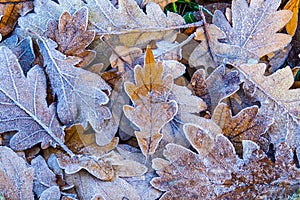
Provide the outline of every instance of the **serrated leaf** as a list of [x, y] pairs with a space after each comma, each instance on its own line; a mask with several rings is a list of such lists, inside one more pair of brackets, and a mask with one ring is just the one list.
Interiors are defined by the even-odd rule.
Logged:
[[55, 105], [51, 104], [48, 108], [46, 101], [46, 79], [42, 68], [35, 66], [28, 72], [27, 77], [25, 77], [15, 55], [6, 47], [2, 46], [0, 49], [0, 63], [2, 63], [0, 71], [0, 108], [1, 112], [0, 117], [0, 132], [3, 133], [3, 132], [17, 130], [18, 132], [10, 139], [10, 146], [16, 150], [25, 150], [41, 142], [42, 148], [46, 148], [50, 145], [54, 147], [58, 144], [71, 155], [73, 153], [68, 150], [64, 144], [64, 136], [63, 127], [60, 125], [55, 112]]
[[17, 200], [24, 199], [33, 200], [34, 198], [32, 190], [33, 190], [33, 180], [34, 172], [33, 168], [29, 167], [25, 161], [14, 152], [10, 148], [1, 146], [0, 149], [0, 189], [1, 193], [5, 199], [13, 200]]
[[157, 170], [158, 178], [152, 179], [151, 184], [156, 188], [162, 191], [166, 191], [160, 199], [180, 199], [184, 198], [197, 199], [237, 199], [244, 198], [249, 199], [269, 197], [280, 198], [286, 197], [294, 192], [299, 187], [300, 181], [300, 171], [293, 162], [293, 154], [290, 148], [284, 142], [276, 147], [275, 163], [272, 162], [262, 150], [260, 150], [257, 144], [248, 140], [243, 141], [243, 159], [238, 158], [230, 141], [224, 136], [218, 133], [212, 134], [199, 126], [191, 124], [184, 124], [185, 134], [198, 153], [197, 154], [185, 148], [175, 144], [168, 144], [164, 153], [167, 160], [158, 158], [153, 160], [153, 168]]
[[[49, 77], [52, 89], [57, 96], [58, 100], [57, 108], [57, 112], [60, 119], [64, 124], [69, 125], [76, 123], [80, 123], [86, 128], [88, 121], [96, 132], [100, 132], [104, 120], [110, 118], [111, 114], [108, 108], [104, 106], [109, 101], [106, 91], [109, 95], [111, 89], [99, 75], [93, 73], [83, 69], [74, 67], [74, 65], [78, 63], [79, 60], [73, 57], [67, 57], [56, 50], [55, 49], [57, 44], [47, 38], [39, 43], [45, 62], [46, 71]], [[103, 138], [103, 145], [108, 144], [112, 138]]]
[[88, 10], [85, 6], [75, 12], [72, 17], [68, 12], [62, 13], [58, 22], [55, 20], [49, 20], [47, 25], [47, 29], [45, 33], [46, 36], [54, 41], [58, 44], [57, 49], [64, 54], [68, 56], [73, 56], [80, 57], [82, 60], [76, 66], [80, 67], [84, 67], [88, 65], [94, 58], [96, 53], [93, 51], [84, 49], [93, 41], [95, 35], [95, 31], [87, 31], [88, 17]]

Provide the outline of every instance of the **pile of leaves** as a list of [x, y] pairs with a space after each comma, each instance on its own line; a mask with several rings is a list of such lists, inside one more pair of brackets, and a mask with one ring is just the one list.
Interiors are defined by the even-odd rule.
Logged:
[[[299, 0], [284, 2], [277, 0], [234, 0], [230, 2], [204, 2], [205, 10], [213, 12], [212, 16], [202, 11], [201, 2], [157, 0], [0, 0], [0, 31], [1, 35], [0, 52], [0, 199], [16, 200], [23, 199], [57, 200], [82, 199], [133, 199], [270, 199], [297, 198], [295, 193], [300, 187], [300, 33], [298, 23]], [[163, 8], [170, 3], [178, 8], [178, 14]], [[183, 13], [182, 4], [198, 8], [191, 12]], [[197, 20], [191, 23], [185, 19], [193, 15]]]

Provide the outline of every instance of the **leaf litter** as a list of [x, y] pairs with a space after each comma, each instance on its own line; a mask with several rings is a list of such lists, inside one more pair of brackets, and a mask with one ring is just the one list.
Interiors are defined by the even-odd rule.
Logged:
[[[299, 36], [297, 20], [299, 1], [289, 1], [282, 10], [279, 0], [235, 0], [215, 11], [212, 20], [194, 21], [190, 24], [185, 21], [186, 16], [201, 15], [201, 8], [196, 2], [118, 0], [73, 0], [59, 1], [31, 0], [2, 0], [0, 4], [0, 31], [1, 35], [0, 50], [0, 160], [1, 164], [0, 197], [7, 199], [149, 199], [194, 199], [283, 198], [290, 199], [295, 197], [300, 186], [299, 164], [300, 160], [300, 102], [296, 59], [297, 46], [295, 42]], [[188, 14], [163, 10], [170, 3], [181, 11], [179, 4], [200, 9]], [[218, 1], [210, 5], [204, 3], [204, 8], [218, 7]], [[187, 33], [185, 41], [179, 38]]]

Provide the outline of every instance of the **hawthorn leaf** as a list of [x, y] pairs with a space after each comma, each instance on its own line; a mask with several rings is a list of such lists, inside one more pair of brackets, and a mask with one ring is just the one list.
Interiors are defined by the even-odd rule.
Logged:
[[240, 81], [238, 71], [234, 70], [228, 73], [225, 72], [225, 67], [226, 66], [222, 65], [217, 68], [210, 74], [208, 78], [205, 78], [207, 73], [202, 69], [198, 69], [193, 75], [191, 79], [190, 84], [195, 94], [196, 95], [204, 100], [208, 106], [208, 110], [212, 113], [218, 104], [225, 98], [230, 96], [240, 89], [240, 85], [239, 87]]
[[53, 103], [48, 107], [46, 100], [46, 78], [43, 70], [38, 66], [32, 67], [25, 77], [15, 55], [7, 47], [3, 46], [0, 49], [0, 63], [2, 63], [0, 71], [0, 101], [1, 103], [0, 108], [1, 112], [0, 117], [0, 133], [14, 130], [19, 131], [10, 139], [10, 147], [16, 150], [25, 150], [41, 142], [42, 149], [51, 146], [56, 147], [57, 144], [63, 148], [69, 155], [74, 155], [64, 144], [64, 127], [60, 125], [55, 112], [55, 106]]
[[12, 36], [8, 38], [1, 42], [1, 45], [3, 45], [7, 47], [17, 56], [19, 64], [20, 64], [25, 74], [26, 75], [30, 68], [35, 58], [32, 41], [30, 37], [27, 37], [19, 41], [18, 36], [14, 35], [12, 35]]
[[250, 140], [260, 145], [261, 149], [267, 152], [269, 145], [269, 141], [263, 136], [273, 122], [273, 118], [266, 116], [258, 115], [258, 107], [256, 106], [247, 107], [234, 116], [233, 116], [229, 106], [221, 102], [214, 111], [212, 118], [216, 124], [218, 124], [222, 130], [222, 132], [231, 142], [233, 144], [238, 155], [242, 155], [243, 150], [242, 149], [242, 140]]
[[217, 133], [211, 133], [197, 125], [186, 123], [184, 127], [185, 134], [198, 153], [195, 153], [188, 149], [176, 144], [167, 144], [164, 154], [167, 160], [159, 158], [154, 159], [152, 165], [159, 176], [152, 179], [151, 184], [156, 188], [162, 191], [166, 191], [160, 199], [180, 199], [184, 198], [197, 199], [234, 199], [245, 198], [250, 199], [267, 197], [282, 198], [286, 197], [294, 192], [299, 187], [300, 181], [300, 171], [293, 162], [293, 153], [290, 148], [285, 142], [280, 144], [276, 147], [275, 162], [274, 164], [261, 149], [260, 150], [257, 144], [248, 140], [243, 140], [243, 159], [238, 158], [230, 141], [224, 135]]
[[102, 181], [98, 179], [84, 171], [79, 172], [71, 175], [66, 175], [66, 179], [69, 184], [75, 185], [77, 193], [79, 199], [103, 199], [107, 200], [126, 199], [138, 200], [141, 199], [139, 195], [135, 189], [128, 183], [124, 180], [118, 177], [110, 181]]
[[[74, 65], [78, 63], [79, 59], [72, 57], [67, 57], [54, 49], [58, 46], [51, 39], [42, 39], [39, 44], [45, 63], [46, 73], [48, 74], [53, 92], [57, 95], [58, 100], [57, 111], [59, 118], [65, 125], [70, 125], [76, 123], [80, 123], [86, 128], [89, 122], [95, 131], [96, 132], [100, 132], [104, 120], [112, 117], [110, 111], [107, 107], [103, 106], [108, 103], [109, 99], [106, 93], [110, 94], [111, 89], [102, 78], [98, 75], [83, 69], [74, 67]], [[113, 137], [109, 138], [103, 137], [103, 145], [107, 144], [111, 141]]]
[[148, 47], [145, 58], [144, 68], [138, 65], [135, 67], [134, 72], [135, 84], [130, 82], [124, 82], [125, 90], [132, 101], [134, 105], [134, 107], [127, 105], [123, 106], [124, 115], [137, 126], [141, 131], [134, 131], [143, 154], [147, 157], [154, 153], [162, 137], [160, 133], [161, 128], [174, 117], [177, 112], [178, 108], [176, 101], [172, 100], [168, 102], [167, 101], [169, 95], [173, 84], [173, 79], [171, 75], [167, 75], [162, 79], [163, 67], [161, 62], [156, 63], [150, 47]]
[[227, 20], [223, 13], [220, 11], [215, 11], [213, 19], [213, 23], [221, 29], [226, 35], [227, 44], [238, 46], [251, 52], [260, 57], [286, 46], [291, 40], [291, 36], [286, 34], [276, 33], [278, 31], [289, 21], [292, 15], [292, 12], [285, 10], [276, 11], [282, 1], [278, 0], [268, 0], [264, 1], [256, 0], [251, 0], [249, 4], [246, 0], [234, 0], [231, 7], [232, 15], [232, 26]]
[[242, 65], [237, 67], [244, 77], [245, 81], [244, 89], [246, 90], [249, 95], [260, 101], [262, 105], [260, 110], [260, 114], [274, 118], [274, 123], [270, 127], [269, 131], [268, 131], [271, 138], [271, 142], [275, 144], [287, 140], [290, 146], [297, 147], [299, 143], [298, 137], [300, 136], [300, 125], [299, 121], [300, 115], [300, 101], [299, 97], [300, 93], [300, 89], [289, 89], [292, 85], [294, 81], [293, 75], [291, 69], [288, 67], [281, 69], [269, 76], [264, 75], [266, 65], [262, 63], [258, 64], [252, 65]]
[[0, 146], [0, 177], [2, 181], [0, 181], [0, 189], [1, 193], [5, 199], [16, 200], [23, 199], [34, 200], [33, 189], [33, 183], [34, 169], [28, 166], [25, 160], [24, 160], [8, 147]]
[[[31, 165], [34, 170], [34, 175], [33, 190], [37, 196], [38, 197], [40, 197], [44, 191], [45, 191], [53, 186], [57, 186], [55, 174], [50, 170], [46, 162], [43, 157], [39, 155], [31, 161]], [[60, 192], [59, 190], [59, 194], [60, 196]]]
[[75, 12], [72, 17], [68, 12], [62, 13], [58, 22], [55, 20], [49, 20], [47, 25], [47, 29], [45, 33], [46, 36], [51, 39], [57, 43], [57, 50], [68, 56], [73, 56], [80, 57], [82, 60], [76, 66], [80, 67], [84, 67], [88, 65], [94, 58], [96, 54], [94, 51], [84, 49], [94, 40], [95, 35], [95, 31], [87, 30], [88, 18], [88, 10], [85, 6]]

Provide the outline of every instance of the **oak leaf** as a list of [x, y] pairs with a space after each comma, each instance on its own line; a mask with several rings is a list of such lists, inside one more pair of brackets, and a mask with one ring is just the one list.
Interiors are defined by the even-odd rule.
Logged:
[[[56, 94], [58, 99], [57, 112], [60, 119], [65, 125], [70, 125], [74, 123], [80, 123], [86, 128], [89, 122], [95, 131], [98, 132], [101, 130], [103, 121], [110, 118], [111, 114], [108, 108], [104, 106], [109, 100], [106, 93], [110, 94], [111, 89], [102, 78], [98, 75], [83, 69], [74, 67], [80, 59], [72, 57], [67, 57], [55, 49], [57, 46], [51, 39], [41, 39], [39, 45], [45, 62], [46, 72], [49, 77], [52, 90]], [[108, 144], [112, 138], [103, 138], [103, 145]]]
[[[251, 0], [250, 4], [245, 0], [236, 0], [232, 2], [231, 12], [232, 18], [232, 23], [229, 22], [221, 11], [215, 11], [213, 19], [214, 25], [209, 25], [207, 28], [209, 37], [209, 41], [206, 41], [206, 39], [203, 28], [199, 28], [196, 33], [196, 39], [204, 41], [194, 50], [189, 59], [190, 65], [196, 67], [203, 65], [203, 66], [215, 68], [218, 64], [225, 64], [229, 63], [237, 65], [250, 62], [253, 60], [259, 60], [259, 58], [267, 54], [287, 45], [291, 40], [291, 36], [286, 34], [276, 33], [278, 31], [289, 21], [292, 14], [291, 12], [286, 10], [276, 11], [280, 4], [280, 0], [269, 0], [263, 1], [255, 0]], [[218, 42], [221, 38], [225, 42]], [[200, 60], [196, 59], [200, 56]]]
[[16, 150], [25, 150], [41, 142], [42, 149], [51, 146], [56, 147], [57, 143], [60, 146], [71, 155], [73, 154], [64, 144], [64, 135], [63, 128], [59, 122], [55, 112], [56, 107], [53, 103], [48, 107], [46, 100], [46, 78], [43, 70], [38, 66], [33, 67], [27, 74], [27, 77], [25, 77], [15, 55], [6, 47], [2, 46], [0, 49], [0, 63], [2, 63], [1, 67], [0, 82], [0, 99], [1, 103], [0, 108], [1, 112], [0, 117], [0, 133], [14, 130], [19, 131], [10, 139], [10, 147]]
[[58, 22], [55, 20], [49, 20], [47, 25], [47, 29], [45, 33], [46, 36], [51, 39], [57, 43], [57, 50], [68, 56], [74, 56], [79, 57], [82, 59], [76, 66], [80, 67], [84, 67], [88, 65], [94, 58], [96, 53], [93, 51], [84, 49], [93, 41], [95, 35], [95, 31], [87, 30], [88, 20], [88, 10], [85, 6], [75, 12], [72, 17], [68, 12], [62, 13]]
[[33, 168], [28, 166], [25, 160], [20, 157], [13, 151], [10, 148], [1, 146], [0, 149], [0, 189], [1, 193], [5, 199], [15, 200], [24, 199], [34, 199], [33, 192], [33, 180], [34, 172]]
[[231, 7], [232, 13], [232, 26], [227, 20], [221, 11], [215, 11], [213, 19], [213, 23], [221, 29], [226, 35], [227, 44], [236, 45], [249, 51], [261, 57], [286, 45], [291, 41], [291, 37], [287, 34], [277, 33], [290, 19], [292, 14], [290, 11], [284, 10], [276, 11], [282, 1], [278, 0], [269, 0], [263, 1], [255, 0], [251, 0], [249, 4], [244, 0], [234, 0]]
[[206, 72], [202, 69], [198, 69], [193, 75], [190, 82], [190, 85], [193, 90], [195, 95], [203, 99], [206, 103], [208, 107], [208, 110], [212, 113], [218, 104], [225, 98], [230, 96], [236, 92], [240, 88], [239, 83], [240, 85], [240, 79], [237, 71], [233, 70], [227, 74], [225, 71], [226, 69], [224, 65], [222, 65], [217, 68], [206, 78]]
[[273, 122], [273, 119], [267, 116], [258, 115], [258, 110], [259, 110], [257, 106], [248, 107], [242, 110], [237, 114], [233, 116], [229, 106], [221, 102], [214, 111], [212, 118], [216, 124], [218, 124], [222, 130], [222, 132], [231, 142], [233, 144], [238, 155], [242, 155], [243, 150], [242, 149], [242, 140], [250, 140], [260, 145], [261, 149], [262, 149], [266, 152], [268, 151], [269, 141], [263, 136]]
[[300, 115], [300, 89], [288, 89], [293, 85], [294, 79], [291, 69], [288, 67], [281, 69], [269, 76], [264, 75], [266, 65], [262, 63], [258, 64], [252, 65], [242, 65], [237, 67], [244, 77], [245, 82], [244, 86], [244, 90], [246, 90], [247, 94], [253, 97], [261, 102], [260, 114], [265, 116], [274, 118], [274, 122], [268, 131], [271, 138], [271, 142], [275, 144], [285, 140], [291, 147], [299, 147], [299, 140], [297, 139], [300, 135], [300, 125], [299, 121]]
[[174, 117], [177, 112], [178, 108], [176, 101], [172, 100], [167, 102], [173, 83], [173, 79], [171, 75], [167, 75], [162, 79], [163, 67], [161, 62], [156, 63], [150, 47], [148, 47], [145, 58], [144, 68], [138, 65], [135, 67], [134, 72], [135, 84], [129, 82], [125, 82], [125, 90], [132, 101], [134, 105], [134, 107], [126, 105], [123, 108], [126, 117], [136, 125], [141, 130], [135, 132], [139, 145], [143, 153], [146, 157], [154, 153], [162, 137], [160, 133], [161, 128]]
[[168, 144], [164, 153], [167, 160], [157, 158], [153, 160], [153, 167], [156, 171], [159, 177], [152, 179], [151, 184], [156, 188], [162, 191], [166, 191], [160, 199], [179, 199], [183, 198], [198, 199], [233, 199], [246, 198], [248, 199], [268, 197], [281, 198], [286, 197], [294, 192], [299, 187], [300, 181], [300, 171], [293, 162], [293, 153], [286, 143], [279, 144], [276, 148], [275, 163], [272, 162], [262, 150], [260, 150], [257, 144], [248, 140], [243, 141], [243, 159], [239, 159], [236, 154], [233, 146], [227, 138], [221, 134], [217, 133], [212, 133], [196, 125], [190, 124], [184, 124], [185, 133], [192, 145], [196, 149], [197, 154], [188, 149], [175, 144]]

